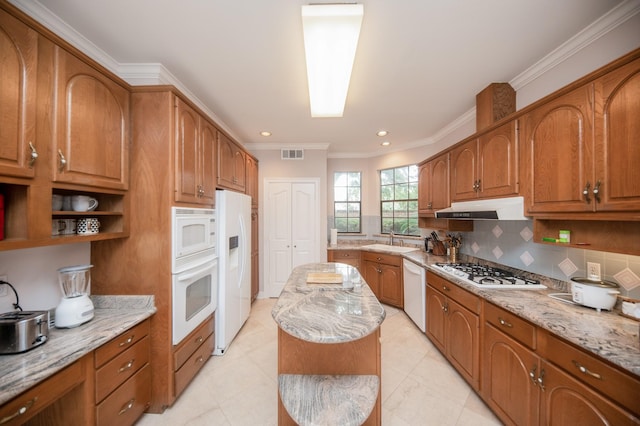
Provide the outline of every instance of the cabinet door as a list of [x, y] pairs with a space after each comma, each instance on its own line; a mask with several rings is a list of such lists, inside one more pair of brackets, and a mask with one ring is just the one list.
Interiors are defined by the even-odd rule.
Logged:
[[539, 358], [531, 351], [499, 331], [489, 324], [485, 324], [482, 381], [482, 392], [485, 400], [502, 421], [508, 424], [520, 425], [525, 426], [538, 424], [540, 392], [538, 387], [534, 381], [538, 376], [539, 370]]
[[377, 298], [380, 299], [380, 277], [381, 271], [377, 263], [368, 261], [365, 261], [362, 263], [363, 267], [363, 275], [366, 282]]
[[581, 425], [636, 425], [640, 423], [640, 419], [618, 406], [554, 366], [544, 361], [542, 363], [544, 393], [542, 392], [540, 419], [542, 424], [549, 425], [566, 425], [570, 424]]
[[217, 129], [202, 117], [200, 120], [200, 136], [199, 153], [200, 161], [199, 186], [200, 184], [199, 192], [200, 196], [199, 199], [201, 204], [211, 205], [215, 205], [216, 176], [217, 160], [216, 162], [217, 150]]
[[116, 189], [127, 189], [129, 168], [129, 91], [84, 62], [60, 48], [56, 48], [57, 61], [56, 102], [56, 120], [55, 153], [54, 181]]
[[474, 389], [478, 390], [480, 378], [479, 373], [479, 320], [478, 316], [472, 313], [451, 299], [448, 299], [448, 310], [446, 338], [446, 353], [448, 358], [452, 364], [467, 381], [472, 385]]
[[479, 137], [478, 142], [478, 173], [477, 177], [478, 193], [480, 197], [490, 197], [514, 195], [518, 194], [518, 148], [516, 132], [516, 121], [514, 120]]
[[432, 160], [430, 185], [431, 199], [431, 210], [439, 210], [449, 207], [450, 203], [450, 196], [449, 191], [450, 185], [449, 162], [449, 154], [448, 152]]
[[402, 272], [401, 268], [395, 266], [381, 265], [377, 265], [382, 272], [380, 274], [380, 282], [379, 286], [380, 296], [379, 298], [381, 302], [403, 309], [403, 299], [404, 295], [403, 291]]
[[235, 143], [225, 135], [218, 131], [218, 186], [225, 188], [244, 192], [245, 188], [245, 158], [243, 153]]
[[473, 199], [477, 198], [478, 194], [477, 180], [479, 163], [478, 160], [478, 147], [477, 139], [474, 139], [456, 148], [451, 151], [451, 200], [456, 201]]
[[258, 161], [252, 157], [246, 154], [246, 174], [245, 193], [251, 197], [251, 203], [253, 208], [258, 208], [258, 193], [259, 189], [258, 174]]
[[175, 170], [175, 197], [176, 201], [198, 203], [198, 173], [199, 157], [198, 153], [199, 135], [199, 116], [191, 107], [176, 97], [175, 100], [176, 116], [175, 157], [176, 161]]
[[640, 207], [640, 159], [640, 97], [640, 58], [598, 79], [595, 84], [597, 100], [595, 169], [594, 186], [600, 182], [598, 197], [594, 197], [597, 211], [638, 211]]
[[523, 166], [526, 170], [525, 179], [525, 188], [529, 213], [576, 212], [593, 211], [593, 204], [586, 201], [583, 192], [589, 184], [592, 188], [593, 144], [593, 130], [592, 85], [586, 85], [537, 108], [523, 116]]
[[6, 175], [22, 177], [33, 177], [36, 158], [34, 158], [32, 148], [45, 152], [44, 146], [35, 139], [36, 113], [36, 76], [38, 61], [38, 34], [18, 20], [9, 15], [4, 11], [0, 10], [0, 51], [2, 55], [0, 66], [0, 175]]
[[426, 335], [443, 354], [446, 354], [445, 341], [446, 314], [447, 304], [446, 297], [429, 286], [427, 286], [426, 291]]

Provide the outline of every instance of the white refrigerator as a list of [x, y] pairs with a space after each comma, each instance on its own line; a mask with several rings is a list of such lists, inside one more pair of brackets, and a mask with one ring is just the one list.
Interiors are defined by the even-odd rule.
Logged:
[[232, 341], [247, 319], [251, 308], [251, 263], [250, 259], [251, 241], [251, 199], [248, 195], [226, 190], [216, 190], [216, 206], [218, 226], [218, 307], [215, 314], [215, 340], [214, 355], [224, 355]]

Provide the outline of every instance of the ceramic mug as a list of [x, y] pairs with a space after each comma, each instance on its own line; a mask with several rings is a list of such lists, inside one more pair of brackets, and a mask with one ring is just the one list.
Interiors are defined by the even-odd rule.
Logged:
[[56, 219], [52, 220], [52, 235], [54, 236], [63, 234], [66, 228], [66, 223], [64, 219]]
[[59, 194], [53, 194], [52, 197], [52, 210], [54, 211], [58, 211], [62, 210], [63, 204], [63, 196]]
[[65, 225], [63, 231], [59, 233], [63, 235], [75, 234], [76, 232], [76, 219], [61, 219], [63, 220]]
[[62, 206], [61, 210], [64, 211], [70, 211], [72, 210], [71, 203], [71, 196], [67, 195], [63, 196], [62, 197]]
[[83, 219], [78, 219], [77, 224], [77, 234], [82, 235], [89, 235], [98, 234], [100, 225], [98, 218], [81, 218]]
[[71, 205], [73, 210], [76, 211], [83, 212], [88, 211], [92, 211], [96, 209], [98, 205], [98, 201], [94, 198], [84, 195], [75, 195], [71, 197]]

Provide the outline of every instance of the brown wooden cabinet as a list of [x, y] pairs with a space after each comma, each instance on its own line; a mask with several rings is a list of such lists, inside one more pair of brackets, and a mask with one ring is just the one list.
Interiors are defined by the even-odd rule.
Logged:
[[150, 344], [149, 340], [150, 320], [146, 320], [94, 351], [95, 369], [96, 425], [108, 425], [116, 423], [120, 425], [133, 425], [151, 403], [151, 390]]
[[503, 422], [514, 425], [581, 424], [613, 424], [627, 425], [638, 424], [640, 408], [637, 403], [637, 396], [640, 392], [640, 381], [553, 335], [536, 327], [515, 315], [485, 301], [484, 306], [485, 319], [482, 382], [482, 397]]
[[175, 150], [176, 154], [175, 177], [175, 198], [177, 202], [200, 204], [212, 207], [215, 203], [215, 180], [217, 163], [216, 158], [217, 129], [185, 102], [176, 96], [175, 101], [176, 115], [175, 113], [176, 125]]
[[377, 297], [379, 301], [402, 309], [404, 305], [403, 302], [404, 296], [403, 289], [402, 258], [399, 256], [369, 252], [363, 252], [362, 256], [364, 271], [364, 279]]
[[479, 390], [480, 372], [480, 342], [479, 325], [480, 301], [478, 297], [462, 289], [456, 285], [428, 271], [427, 276], [426, 305], [426, 335], [445, 356], [461, 375], [475, 390]]
[[193, 331], [178, 345], [174, 347], [173, 364], [175, 377], [174, 388], [175, 397], [178, 397], [184, 390], [193, 378], [202, 368], [213, 352], [215, 342], [214, 339], [214, 318], [211, 316], [205, 320], [202, 324]]
[[67, 183], [123, 190], [128, 188], [129, 166], [129, 90], [74, 55], [60, 48], [56, 48], [57, 78], [55, 82], [55, 136], [53, 178], [54, 182]]
[[246, 155], [242, 148], [223, 133], [218, 132], [218, 168], [217, 185], [222, 188], [244, 192], [246, 183]]
[[420, 216], [428, 216], [433, 217], [435, 211], [446, 208], [450, 206], [450, 196], [449, 151], [431, 160], [419, 164], [418, 208]]
[[360, 271], [361, 269], [361, 250], [327, 250], [327, 256], [328, 262], [333, 262], [344, 263], [352, 266], [356, 268]]
[[0, 77], [2, 81], [0, 88], [0, 175], [23, 177], [34, 177], [34, 167], [38, 162], [38, 150], [45, 153], [47, 141], [40, 141], [36, 139], [36, 100], [38, 57], [38, 46], [39, 36], [37, 32], [4, 11], [0, 9], [0, 52], [2, 52], [2, 61], [0, 61]]
[[451, 166], [451, 202], [493, 197], [514, 195], [518, 193], [518, 150], [516, 134], [516, 121], [513, 120], [477, 137], [473, 138], [451, 150], [450, 156]]
[[247, 153], [245, 153], [246, 159], [246, 182], [245, 193], [251, 197], [251, 204], [253, 209], [257, 209], [259, 202], [258, 196], [259, 192], [258, 165], [258, 160], [253, 157]]

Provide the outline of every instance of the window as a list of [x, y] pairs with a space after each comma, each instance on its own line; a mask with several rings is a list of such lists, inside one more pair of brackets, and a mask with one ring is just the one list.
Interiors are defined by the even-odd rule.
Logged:
[[336, 172], [334, 175], [334, 226], [339, 233], [361, 233], [361, 172]]
[[419, 236], [420, 232], [418, 226], [418, 167], [415, 165], [406, 166], [389, 169], [380, 170], [381, 194], [381, 233], [392, 233], [402, 235], [412, 235]]

